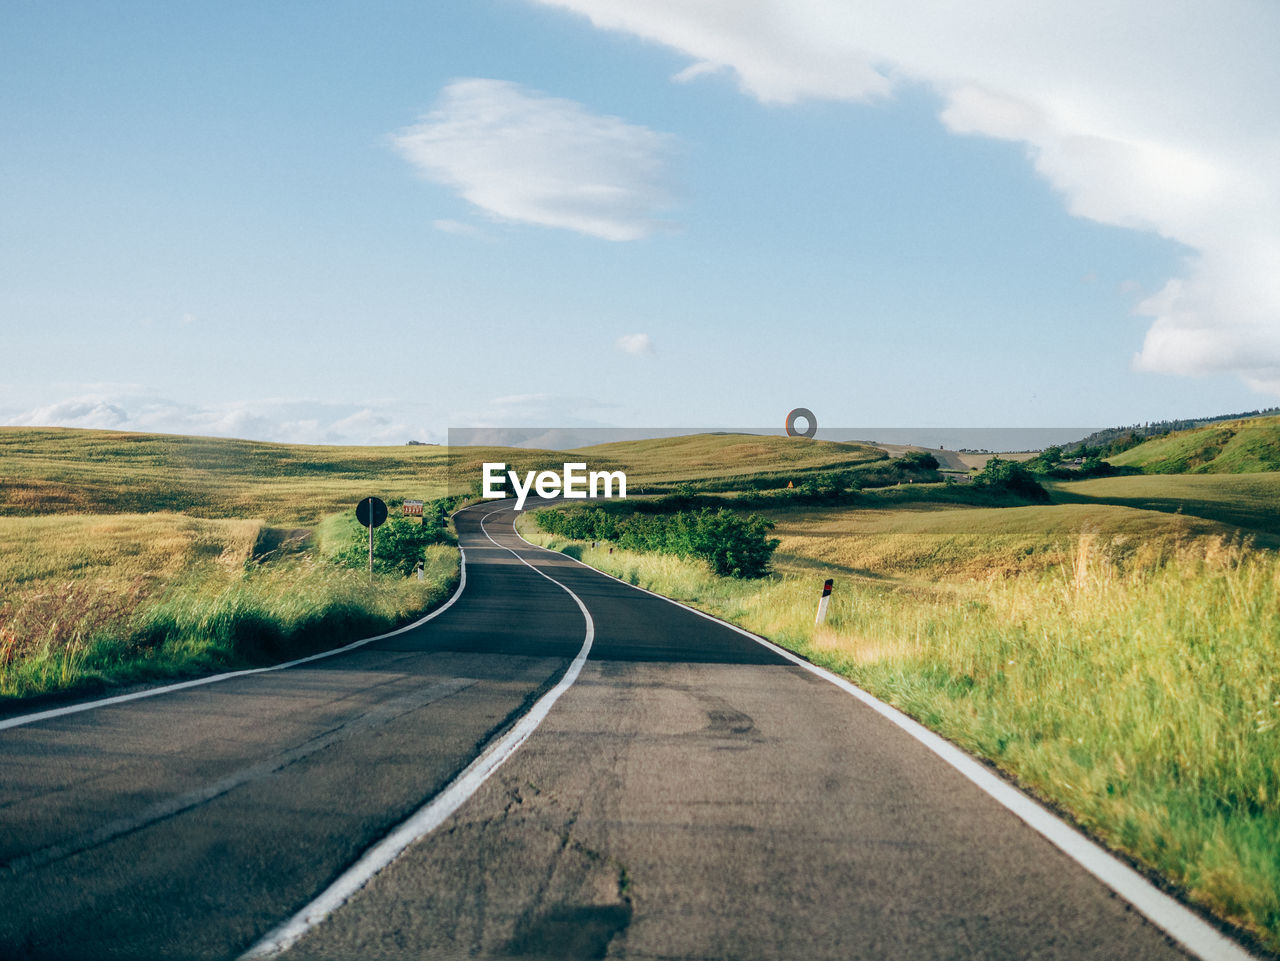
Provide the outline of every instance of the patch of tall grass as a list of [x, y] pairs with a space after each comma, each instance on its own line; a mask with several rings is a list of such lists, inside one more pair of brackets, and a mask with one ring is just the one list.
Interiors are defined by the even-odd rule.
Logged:
[[926, 590], [839, 576], [825, 626], [813, 625], [822, 572], [786, 573], [752, 584], [714, 576], [706, 566], [687, 559], [630, 553], [551, 540], [526, 521], [521, 532], [556, 549], [571, 547], [588, 564], [736, 623], [844, 675], [968, 750], [991, 761], [1112, 847], [1173, 882], [1191, 899], [1257, 935], [1270, 949], [1280, 948], [1280, 571], [1280, 557], [1214, 535], [1138, 543], [1096, 534], [1077, 534], [1061, 563], [1020, 575], [939, 581]]
[[392, 627], [426, 611], [453, 590], [459, 570], [457, 549], [442, 544], [427, 550], [424, 580], [369, 575], [335, 566], [315, 552], [290, 554], [264, 564], [248, 563], [263, 526], [259, 521], [203, 520], [172, 514], [0, 518], [0, 703], [45, 694], [80, 691], [260, 663], [326, 648]]

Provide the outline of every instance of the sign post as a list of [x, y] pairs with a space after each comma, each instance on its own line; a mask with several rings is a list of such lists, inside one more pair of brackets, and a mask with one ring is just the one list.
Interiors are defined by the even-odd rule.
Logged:
[[357, 504], [356, 513], [357, 521], [368, 528], [368, 542], [369, 574], [372, 579], [373, 567], [373, 529], [381, 525], [386, 521], [388, 513], [387, 506], [381, 499], [372, 496], [362, 500]]

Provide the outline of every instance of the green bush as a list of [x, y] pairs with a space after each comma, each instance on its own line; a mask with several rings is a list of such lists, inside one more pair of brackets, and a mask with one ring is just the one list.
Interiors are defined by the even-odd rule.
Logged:
[[[427, 546], [450, 541], [450, 536], [435, 514], [429, 513], [422, 518], [400, 516], [389, 517], [386, 523], [373, 531], [373, 565], [375, 572], [392, 573], [409, 576], [423, 559]], [[368, 531], [361, 526], [355, 530], [347, 546], [335, 555], [335, 560], [344, 567], [367, 568], [369, 561]]]
[[1024, 464], [1015, 461], [992, 457], [974, 480], [975, 485], [1000, 493], [1005, 493], [1038, 503], [1048, 503], [1049, 495]]
[[538, 525], [547, 532], [578, 540], [608, 540], [627, 550], [664, 553], [707, 560], [717, 574], [743, 578], [760, 577], [767, 573], [770, 560], [780, 541], [767, 537], [774, 524], [759, 515], [741, 515], [725, 508], [657, 514], [643, 513], [621, 516], [599, 507], [568, 510], [560, 508], [538, 510], [535, 515]]
[[906, 452], [894, 462], [893, 466], [903, 473], [934, 471], [938, 469], [939, 463], [935, 456], [925, 450], [912, 450]]

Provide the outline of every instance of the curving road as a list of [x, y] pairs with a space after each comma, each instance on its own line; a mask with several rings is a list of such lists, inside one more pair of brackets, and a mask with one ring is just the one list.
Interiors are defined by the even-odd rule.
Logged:
[[[1191, 956], [1120, 897], [908, 731], [833, 683], [739, 632], [519, 540], [507, 505], [490, 503], [456, 515], [468, 582], [454, 604], [424, 624], [323, 659], [0, 729], [0, 958], [235, 958], [248, 950], [292, 958], [997, 959], [1173, 959]], [[424, 837], [399, 844], [367, 882], [360, 858], [426, 806], [439, 812]], [[1246, 957], [1206, 928], [1200, 957]], [[440, 809], [451, 783], [457, 804]]]

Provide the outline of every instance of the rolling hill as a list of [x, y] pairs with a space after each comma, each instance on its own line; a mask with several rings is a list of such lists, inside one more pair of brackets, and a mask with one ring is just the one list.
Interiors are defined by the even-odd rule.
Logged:
[[1256, 473], [1280, 470], [1280, 417], [1259, 417], [1211, 424], [1150, 439], [1132, 448], [1106, 458], [1115, 466], [1137, 467], [1148, 473], [1214, 473], [1223, 474]]
[[370, 494], [395, 498], [429, 498], [444, 495], [446, 449], [437, 446], [353, 447], [289, 445], [229, 439], [77, 429], [0, 427], [0, 517], [56, 513], [143, 513], [171, 511], [204, 518], [261, 518], [272, 524], [312, 523], [325, 515], [351, 507], [360, 497]]

